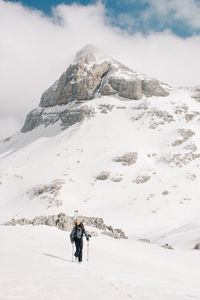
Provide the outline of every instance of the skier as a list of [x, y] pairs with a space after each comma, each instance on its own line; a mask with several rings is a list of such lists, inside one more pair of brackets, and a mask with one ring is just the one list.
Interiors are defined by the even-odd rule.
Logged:
[[89, 240], [90, 235], [88, 234], [87, 233], [84, 227], [84, 226], [83, 222], [77, 221], [70, 235], [71, 243], [73, 244], [75, 241], [76, 250], [74, 256], [77, 257], [79, 262], [82, 262], [82, 258], [83, 240], [83, 236], [84, 234], [88, 242]]

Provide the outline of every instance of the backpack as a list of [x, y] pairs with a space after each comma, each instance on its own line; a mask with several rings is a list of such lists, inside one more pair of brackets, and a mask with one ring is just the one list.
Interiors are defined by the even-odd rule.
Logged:
[[[77, 224], [75, 230], [74, 238], [76, 238], [81, 239], [77, 237], [77, 233], [78, 227]], [[81, 238], [83, 238], [83, 229], [81, 233]]]

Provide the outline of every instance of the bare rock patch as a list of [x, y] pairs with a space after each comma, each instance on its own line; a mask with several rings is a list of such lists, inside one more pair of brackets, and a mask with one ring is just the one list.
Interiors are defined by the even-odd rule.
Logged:
[[137, 152], [129, 152], [127, 153], [123, 154], [125, 155], [115, 157], [113, 160], [113, 161], [118, 162], [125, 166], [129, 166], [135, 163], [136, 163], [138, 156]]
[[135, 182], [137, 184], [142, 184], [150, 180], [151, 177], [147, 175], [141, 175], [137, 176], [135, 180], [132, 181]]
[[175, 140], [172, 144], [173, 147], [178, 146], [185, 142], [190, 138], [195, 135], [195, 132], [189, 129], [182, 129], [184, 128], [180, 129], [179, 128], [178, 133], [181, 135], [182, 139]]
[[197, 177], [196, 174], [188, 172], [187, 175], [187, 177], [186, 177], [189, 181], [193, 181], [196, 180]]
[[55, 206], [57, 207], [62, 205], [62, 201], [56, 198], [59, 196], [61, 188], [65, 181], [59, 179], [55, 179], [57, 180], [53, 180], [50, 184], [40, 184], [33, 187], [28, 193], [32, 199], [34, 197], [38, 197], [41, 199], [46, 200], [48, 204], [47, 208], [49, 208]]
[[95, 178], [98, 180], [104, 180], [102, 181], [109, 179], [110, 175], [110, 172], [103, 171]]
[[166, 190], [165, 189], [162, 193], [163, 196], [167, 196], [169, 193], [170, 192]]
[[101, 113], [107, 113], [112, 111], [114, 107], [114, 105], [108, 104], [102, 104], [98, 106], [98, 110], [99, 109]]
[[[45, 225], [49, 226], [56, 227], [61, 230], [70, 232], [72, 229], [74, 225], [74, 218], [70, 216], [67, 216], [64, 212], [63, 214], [62, 212], [57, 215], [41, 216], [36, 216], [35, 218], [31, 219], [24, 218], [20, 219], [13, 219], [1, 225], [11, 226], [20, 225], [31, 225], [36, 226], [41, 225]], [[94, 217], [79, 216], [78, 218], [80, 221], [84, 221], [84, 222], [86, 226], [90, 226], [96, 228], [100, 230], [101, 234], [105, 234], [108, 235], [113, 238], [118, 239], [127, 239], [127, 237], [125, 233], [120, 229], [115, 229], [111, 226], [106, 225], [103, 220], [102, 218]], [[93, 236], [97, 236], [97, 232], [88, 232]]]
[[169, 153], [162, 157], [161, 156], [161, 161], [167, 163], [173, 167], [174, 166], [176, 166], [180, 168], [184, 166], [189, 164], [191, 162], [195, 160], [200, 158], [200, 154], [198, 153], [188, 152], [186, 153], [174, 153], [176, 154]]
[[170, 245], [167, 243], [163, 245], [160, 247], [167, 249], [174, 250], [174, 248]]
[[124, 177], [116, 175], [114, 176], [110, 179], [114, 182], [120, 182], [124, 179], [122, 178]]

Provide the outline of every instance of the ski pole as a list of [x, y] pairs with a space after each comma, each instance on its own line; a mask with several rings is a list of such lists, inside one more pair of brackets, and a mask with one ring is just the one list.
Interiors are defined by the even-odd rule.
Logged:
[[87, 261], [89, 261], [89, 240], [87, 243]]
[[72, 245], [72, 262], [74, 262], [74, 242]]

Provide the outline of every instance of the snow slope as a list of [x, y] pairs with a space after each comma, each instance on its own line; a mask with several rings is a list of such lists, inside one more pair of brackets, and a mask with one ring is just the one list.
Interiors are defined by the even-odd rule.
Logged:
[[[0, 143], [0, 223], [4, 222], [12, 218], [32, 218], [39, 215], [47, 215], [63, 212], [71, 216], [77, 208], [80, 215], [102, 217], [106, 224], [125, 230], [128, 240], [116, 240], [100, 235], [90, 240], [90, 261], [86, 262], [86, 242], [84, 252], [84, 262], [80, 265], [71, 262], [71, 245], [69, 241], [69, 234], [52, 227], [42, 226], [31, 226], [17, 227], [0, 226], [1, 245], [0, 250], [0, 300], [27, 299], [31, 300], [94, 299], [179, 300], [200, 299], [199, 274], [199, 252], [193, 249], [194, 245], [200, 242], [199, 228], [200, 224], [199, 214], [200, 204], [199, 197], [200, 135], [199, 131], [200, 113], [199, 102], [192, 98], [189, 89], [169, 89], [170, 95], [164, 98], [155, 97], [143, 99], [139, 101], [128, 101], [114, 97], [102, 97], [86, 102], [93, 113], [84, 120], [62, 131], [59, 123], [45, 127], [41, 126], [27, 133], [19, 133]], [[115, 160], [127, 153], [137, 153], [137, 161], [129, 166]], [[97, 176], [103, 171], [109, 173], [108, 180], [97, 180]], [[176, 250], [164, 249], [160, 246], [166, 243], [171, 244]], [[138, 242], [138, 238], [148, 238], [152, 244]]]
[[[0, 224], [14, 218], [26, 218], [31, 219], [38, 216], [46, 216], [62, 212], [72, 216], [77, 209], [80, 215], [103, 218], [106, 225], [122, 229], [129, 238], [125, 240], [116, 240], [101, 234], [99, 230], [94, 230], [99, 235], [90, 239], [90, 261], [86, 261], [86, 241], [84, 251], [84, 260], [82, 264], [72, 263], [72, 250], [68, 233], [49, 226], [0, 226], [0, 300], [80, 300], [89, 299], [181, 300], [200, 299], [199, 270], [200, 257], [198, 250], [194, 250], [194, 246], [200, 242], [200, 201], [199, 197], [200, 163], [200, 87], [174, 89], [165, 84], [133, 71], [96, 51], [92, 46], [87, 46], [77, 54], [74, 63], [79, 65], [71, 65], [58, 81], [43, 94], [39, 107], [28, 115], [25, 129], [0, 143]], [[166, 249], [160, 246], [166, 243], [173, 246], [174, 250]], [[149, 239], [151, 243], [138, 242], [139, 239]], [[157, 94], [164, 97], [150, 97]], [[64, 130], [61, 126], [71, 126]], [[115, 95], [129, 97], [125, 99]]]
[[129, 240], [115, 240], [108, 237], [91, 238], [89, 262], [86, 261], [86, 241], [84, 251], [84, 259], [83, 264], [71, 263], [71, 247], [68, 234], [55, 228], [44, 226], [35, 227], [29, 226], [4, 227], [0, 225], [0, 233], [2, 241], [0, 249], [0, 300], [7, 300], [36, 300], [64, 300], [69, 299], [73, 300], [82, 299], [92, 300], [97, 299], [122, 300], [129, 299], [142, 300], [146, 299], [163, 300], [181, 300], [200, 299], [199, 275], [200, 277], [199, 262], [200, 258], [198, 251], [172, 250], [167, 250], [157, 246]]
[[[34, 217], [41, 214], [46, 215], [62, 211], [69, 215], [73, 215], [74, 210], [78, 209], [82, 215], [103, 217], [106, 224], [110, 224], [123, 229], [129, 237], [150, 237], [158, 242], [162, 234], [168, 232], [170, 236], [175, 229], [189, 226], [194, 228], [194, 235], [192, 240], [198, 240], [199, 235], [195, 228], [199, 223], [199, 213], [200, 203], [198, 194], [199, 182], [199, 142], [200, 138], [199, 129], [199, 104], [190, 95], [190, 91], [186, 89], [170, 89], [170, 95], [164, 98], [154, 97], [137, 101], [128, 101], [111, 97], [103, 97], [86, 102], [94, 112], [93, 116], [61, 132], [59, 123], [45, 127], [41, 126], [27, 133], [18, 133], [0, 144], [0, 193], [1, 197], [0, 208], [0, 221], [2, 222], [14, 217]], [[137, 152], [138, 158], [135, 164], [127, 166], [113, 160], [118, 157], [128, 152]], [[51, 184], [56, 182], [59, 187], [55, 196], [49, 191], [41, 195], [35, 192], [38, 186]], [[111, 174], [108, 180], [95, 180], [101, 171], [106, 171]], [[184, 131], [193, 133], [184, 139]], [[193, 118], [188, 121], [190, 114]]]

